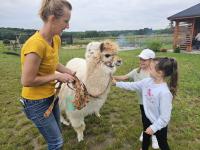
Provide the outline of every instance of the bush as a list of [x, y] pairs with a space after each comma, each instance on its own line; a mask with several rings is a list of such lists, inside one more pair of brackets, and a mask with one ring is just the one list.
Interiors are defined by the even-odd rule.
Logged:
[[8, 45], [10, 44], [10, 40], [6, 39], [4, 39], [3, 42], [3, 44]]
[[180, 53], [180, 47], [177, 47], [174, 49], [174, 53]]
[[19, 44], [24, 44], [25, 42], [29, 37], [28, 35], [22, 35], [19, 39]]
[[162, 48], [161, 47], [160, 52], [167, 52], [167, 49], [166, 48]]
[[150, 43], [149, 42], [148, 48], [152, 49], [154, 52], [159, 52], [161, 47], [162, 47], [162, 43], [159, 41], [154, 41]]

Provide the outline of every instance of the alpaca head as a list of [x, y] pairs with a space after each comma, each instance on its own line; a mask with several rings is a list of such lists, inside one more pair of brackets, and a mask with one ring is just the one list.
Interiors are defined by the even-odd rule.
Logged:
[[105, 71], [109, 73], [114, 73], [116, 71], [116, 67], [120, 66], [122, 64], [122, 60], [118, 55], [117, 57], [118, 49], [119, 48], [117, 44], [111, 41], [107, 40], [106, 40], [102, 42], [91, 42], [87, 45], [85, 55], [86, 61], [92, 62], [96, 62], [100, 63], [102, 68], [104, 68]]
[[92, 42], [87, 45], [85, 56], [86, 57], [86, 61], [90, 62], [95, 64], [95, 62], [100, 65], [103, 70], [108, 73], [114, 73], [116, 71], [116, 67], [121, 65], [122, 63], [121, 57], [117, 56], [118, 50], [118, 45], [115, 43], [111, 41], [106, 40], [102, 42]]
[[115, 67], [119, 65], [120, 64], [116, 62], [121, 61], [121, 60], [117, 55], [118, 51], [118, 47], [119, 48], [117, 44], [111, 41], [105, 40], [107, 41], [102, 42], [100, 46], [100, 58], [101, 60], [106, 66], [111, 68]]

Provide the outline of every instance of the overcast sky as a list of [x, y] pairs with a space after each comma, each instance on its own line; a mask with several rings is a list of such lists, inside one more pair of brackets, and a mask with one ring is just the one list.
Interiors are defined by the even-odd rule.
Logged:
[[[156, 29], [166, 28], [169, 24], [168, 17], [183, 10], [199, 3], [199, 0], [69, 0], [73, 6], [72, 15], [70, 23], [70, 27], [69, 31], [77, 31], [96, 30], [100, 31], [105, 30], [128, 30], [141, 29], [146, 27]], [[41, 27], [42, 23], [38, 15], [38, 12], [40, 5], [41, 0], [0, 0], [0, 27], [12, 27], [30, 29], [38, 29]]]

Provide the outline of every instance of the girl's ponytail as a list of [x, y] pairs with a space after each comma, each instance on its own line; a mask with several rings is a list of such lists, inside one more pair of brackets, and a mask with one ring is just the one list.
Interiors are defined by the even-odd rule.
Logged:
[[158, 63], [156, 65], [156, 70], [160, 70], [163, 71], [164, 75], [164, 77], [170, 77], [170, 81], [169, 81], [168, 85], [173, 96], [177, 95], [176, 94], [177, 89], [178, 75], [178, 67], [176, 59], [172, 58], [165, 57], [163, 58], [154, 58], [153, 61], [157, 61]]
[[171, 91], [173, 96], [175, 96], [177, 91], [177, 87], [178, 77], [178, 70], [177, 61], [175, 59], [171, 58], [170, 59], [172, 66], [172, 73], [171, 73], [169, 86], [170, 90]]

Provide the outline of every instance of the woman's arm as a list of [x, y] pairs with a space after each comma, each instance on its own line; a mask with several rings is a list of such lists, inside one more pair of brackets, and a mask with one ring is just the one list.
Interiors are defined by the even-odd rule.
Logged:
[[58, 80], [65, 83], [65, 82], [72, 81], [74, 80], [72, 76], [66, 73], [55, 73], [43, 76], [39, 76], [38, 74], [39, 68], [41, 62], [41, 58], [35, 53], [30, 53], [25, 56], [25, 60], [23, 66], [21, 81], [22, 85], [26, 87], [29, 87], [42, 85], [47, 83], [51, 81]]
[[72, 76], [75, 75], [76, 72], [75, 72], [70, 69], [66, 68], [63, 64], [59, 63], [57, 66], [56, 72], [57, 71], [61, 73], [66, 73], [72, 75]]
[[50, 81], [55, 80], [55, 74], [52, 74], [44, 76], [40, 76], [36, 75], [38, 74], [39, 67], [41, 62], [41, 58], [35, 53], [30, 53], [25, 56], [25, 60], [23, 66], [21, 81], [22, 85], [28, 87], [32, 86], [36, 86], [44, 84]]

